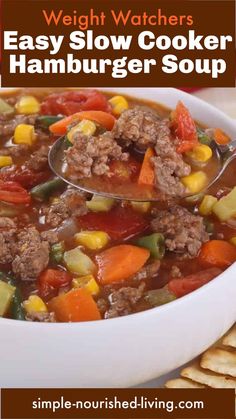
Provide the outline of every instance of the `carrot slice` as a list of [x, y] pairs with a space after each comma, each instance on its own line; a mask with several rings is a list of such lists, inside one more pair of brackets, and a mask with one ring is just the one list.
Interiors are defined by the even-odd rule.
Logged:
[[86, 119], [91, 120], [101, 125], [107, 129], [108, 130], [112, 130], [113, 127], [116, 120], [113, 115], [110, 114], [106, 112], [100, 111], [83, 111], [74, 114], [68, 117], [62, 119], [53, 124], [49, 127], [50, 132], [51, 132], [56, 135], [63, 135], [67, 133], [67, 129], [72, 123]]
[[214, 138], [217, 144], [222, 145], [226, 145], [230, 142], [230, 138], [219, 128], [216, 128], [214, 131]]
[[98, 265], [98, 279], [101, 284], [108, 284], [121, 281], [128, 278], [136, 273], [143, 266], [150, 256], [150, 252], [146, 249], [131, 245], [120, 245], [108, 249], [96, 256], [96, 260]]
[[221, 268], [226, 268], [236, 261], [236, 247], [226, 241], [220, 240], [211, 240], [203, 245], [199, 255], [199, 259], [200, 263], [204, 266], [215, 266]]
[[97, 306], [90, 293], [86, 290], [82, 288], [78, 288], [67, 293], [54, 298], [48, 302], [48, 307], [50, 311], [55, 313], [57, 320], [61, 322], [80, 322], [87, 321], [100, 320], [101, 316]]
[[155, 154], [153, 149], [149, 147], [146, 151], [142, 165], [138, 181], [138, 184], [143, 185], [148, 185], [153, 186], [154, 184], [155, 175], [154, 173], [154, 169], [151, 163], [151, 159]]

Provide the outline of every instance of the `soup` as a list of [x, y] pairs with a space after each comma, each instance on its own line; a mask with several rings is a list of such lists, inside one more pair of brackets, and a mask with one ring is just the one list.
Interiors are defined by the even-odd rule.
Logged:
[[[216, 277], [236, 260], [236, 191], [234, 187], [235, 169], [232, 164], [220, 180], [206, 193], [200, 192], [220, 169], [215, 143], [226, 144], [231, 140], [219, 129], [203, 128], [192, 119], [190, 112], [181, 101], [173, 112], [158, 104], [104, 93], [95, 90], [35, 89], [23, 89], [16, 93], [2, 96], [0, 100], [0, 283], [0, 316], [28, 321], [51, 322], [75, 322], [105, 319], [127, 315], [162, 305], [188, 294]], [[61, 135], [67, 145], [64, 158], [67, 164], [66, 173], [69, 179], [77, 180], [87, 187], [106, 192], [129, 194], [130, 202], [83, 193], [54, 176], [48, 165], [48, 154], [51, 146]], [[138, 202], [139, 192], [147, 191], [147, 201]], [[154, 197], [161, 197], [155, 202], [151, 202]], [[186, 197], [186, 191], [194, 195]]]

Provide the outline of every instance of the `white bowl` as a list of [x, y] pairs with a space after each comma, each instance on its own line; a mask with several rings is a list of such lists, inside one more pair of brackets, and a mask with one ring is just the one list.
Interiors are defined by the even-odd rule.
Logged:
[[[176, 301], [161, 307], [125, 317], [95, 322], [63, 324], [46, 324], [0, 319], [0, 387], [123, 387], [136, 385], [155, 378], [176, 368], [194, 358], [217, 340], [236, 320], [236, 306], [235, 302], [236, 288], [236, 263], [210, 283], [196, 291]], [[230, 118], [206, 103], [192, 96], [171, 88], [142, 89], [115, 89], [116, 92], [129, 94], [138, 98], [151, 99], [173, 108], [180, 98], [189, 107], [194, 118], [210, 126], [223, 128], [229, 135], [234, 136], [236, 132], [235, 124]]]

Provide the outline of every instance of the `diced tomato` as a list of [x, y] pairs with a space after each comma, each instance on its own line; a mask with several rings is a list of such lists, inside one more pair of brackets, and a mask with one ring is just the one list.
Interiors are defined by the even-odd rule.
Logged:
[[29, 194], [21, 185], [16, 182], [4, 182], [0, 181], [0, 201], [1, 201], [18, 204], [29, 204], [31, 200], [31, 198]]
[[95, 90], [85, 90], [81, 91], [79, 90], [77, 91], [69, 91], [50, 95], [42, 102], [41, 107], [41, 114], [48, 115], [56, 115], [60, 114], [68, 116], [81, 111], [94, 110], [100, 110], [106, 112], [111, 112], [111, 107], [106, 97], [101, 93]]
[[211, 269], [204, 270], [185, 277], [171, 280], [168, 285], [169, 291], [173, 293], [178, 298], [188, 294], [204, 285], [205, 284], [209, 282], [216, 277], [222, 272], [221, 269], [217, 268], [209, 268]]
[[173, 113], [173, 119], [172, 124], [174, 132], [178, 139], [177, 151], [180, 153], [183, 153], [188, 151], [195, 147], [198, 143], [198, 139], [196, 127], [195, 123], [189, 111], [180, 100], [177, 105], [176, 109]]
[[53, 291], [57, 290], [62, 287], [69, 285], [71, 283], [72, 279], [71, 275], [67, 272], [57, 269], [48, 269], [44, 271], [43, 271], [40, 276], [38, 280], [38, 284], [39, 294], [44, 298], [50, 295]]
[[138, 162], [134, 159], [130, 158], [129, 161], [125, 162], [121, 161], [112, 161], [110, 165], [110, 171], [112, 175], [111, 178], [113, 181], [115, 180], [123, 182], [128, 181], [134, 180], [135, 178], [138, 174], [140, 170], [140, 163]]
[[0, 173], [0, 181], [7, 182], [16, 182], [18, 183], [23, 187], [27, 189], [31, 188], [47, 180], [48, 180], [51, 175], [50, 171], [48, 170], [43, 171], [45, 172], [33, 172], [29, 169], [26, 168], [13, 166], [6, 169]]
[[116, 207], [106, 213], [95, 213], [91, 212], [79, 218], [80, 225], [83, 229], [92, 230], [98, 230], [105, 231], [113, 240], [117, 240], [124, 239], [143, 232], [148, 226], [148, 222], [143, 215], [138, 213], [129, 208]]

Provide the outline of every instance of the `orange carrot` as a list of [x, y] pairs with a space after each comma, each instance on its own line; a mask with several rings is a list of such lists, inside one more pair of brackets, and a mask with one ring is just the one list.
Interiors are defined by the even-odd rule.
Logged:
[[98, 279], [101, 284], [109, 284], [121, 281], [128, 278], [136, 273], [143, 266], [150, 256], [150, 252], [146, 249], [131, 245], [119, 245], [108, 249], [99, 254], [96, 259], [98, 266]]
[[230, 138], [219, 128], [218, 128], [214, 130], [214, 138], [217, 144], [222, 145], [226, 145], [230, 142]]
[[67, 129], [72, 123], [86, 119], [91, 120], [101, 125], [107, 129], [108, 130], [112, 130], [113, 127], [116, 120], [112, 115], [106, 112], [100, 111], [81, 111], [83, 112], [79, 112], [67, 117], [60, 120], [50, 126], [49, 129], [53, 134], [58, 135], [63, 135], [67, 133]]
[[154, 184], [154, 178], [155, 178], [154, 174], [154, 170], [150, 160], [155, 154], [153, 149], [149, 147], [146, 151], [142, 165], [138, 181], [138, 184], [143, 185], [148, 185], [153, 186]]
[[57, 320], [61, 322], [79, 322], [96, 320], [100, 320], [101, 316], [97, 306], [90, 293], [86, 290], [82, 288], [78, 288], [67, 293], [59, 295], [48, 302], [48, 307], [50, 311], [55, 313]]
[[199, 259], [200, 263], [204, 266], [215, 266], [221, 268], [226, 268], [236, 261], [236, 247], [226, 241], [220, 240], [211, 240], [203, 245], [199, 255]]

